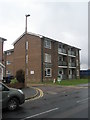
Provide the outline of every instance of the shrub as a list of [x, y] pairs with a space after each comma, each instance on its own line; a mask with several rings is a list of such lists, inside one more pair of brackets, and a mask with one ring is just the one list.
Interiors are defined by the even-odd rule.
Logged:
[[13, 84], [18, 83], [17, 79], [12, 79], [10, 83], [11, 84]]
[[25, 79], [25, 74], [23, 70], [21, 69], [17, 71], [16, 74], [16, 79], [19, 81], [17, 82], [24, 83]]

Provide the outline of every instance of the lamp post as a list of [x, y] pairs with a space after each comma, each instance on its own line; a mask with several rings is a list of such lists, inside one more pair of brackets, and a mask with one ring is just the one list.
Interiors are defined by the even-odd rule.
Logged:
[[27, 17], [31, 16], [28, 14], [24, 16], [26, 16], [26, 24], [25, 29], [25, 33], [27, 33]]
[[27, 64], [29, 63], [26, 62], [27, 60], [28, 51], [27, 46], [27, 41], [28, 43], [27, 38], [27, 17], [31, 16], [28, 14], [26, 15], [24, 16], [26, 16], [26, 20], [25, 31], [26, 36], [25, 45], [25, 85], [27, 88], [27, 84], [28, 72], [28, 65]]

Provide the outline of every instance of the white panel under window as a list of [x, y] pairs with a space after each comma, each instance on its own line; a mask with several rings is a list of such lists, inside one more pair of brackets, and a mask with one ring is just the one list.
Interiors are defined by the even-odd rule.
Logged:
[[52, 69], [50, 68], [45, 68], [45, 77], [51, 77], [52, 75]]
[[28, 41], [26, 41], [26, 50], [28, 50]]
[[51, 55], [46, 53], [45, 54], [45, 62], [50, 63], [51, 63]]
[[51, 49], [51, 41], [47, 40], [45, 40], [44, 43], [44, 47], [47, 48]]

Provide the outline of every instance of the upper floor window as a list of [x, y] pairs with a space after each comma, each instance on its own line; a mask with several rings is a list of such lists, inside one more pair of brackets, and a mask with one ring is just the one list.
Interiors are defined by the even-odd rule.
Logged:
[[44, 43], [44, 47], [47, 48], [51, 49], [51, 41], [49, 40], [45, 40]]
[[28, 50], [28, 41], [26, 41], [26, 50]]
[[59, 49], [63, 49], [63, 45], [62, 44], [58, 44], [58, 47]]
[[46, 53], [45, 54], [45, 62], [50, 63], [51, 63], [51, 55]]
[[11, 52], [7, 52], [7, 55], [11, 55]]

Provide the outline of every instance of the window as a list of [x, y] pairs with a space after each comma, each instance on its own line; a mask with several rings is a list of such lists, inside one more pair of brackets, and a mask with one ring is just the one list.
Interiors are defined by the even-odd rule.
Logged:
[[51, 70], [52, 72], [51, 68], [45, 68], [45, 77], [51, 77], [52, 76], [51, 72], [52, 74]]
[[9, 65], [12, 63], [9, 61], [7, 61], [6, 64]]
[[11, 74], [10, 71], [6, 71], [6, 74]]
[[26, 50], [28, 50], [28, 41], [26, 41]]
[[11, 52], [7, 52], [7, 55], [11, 55]]
[[51, 49], [51, 41], [47, 40], [45, 40], [44, 43], [44, 47], [47, 48]]
[[28, 55], [26, 55], [26, 63], [28, 63]]
[[45, 62], [51, 63], [51, 55], [46, 53], [45, 54]]
[[61, 49], [63, 48], [63, 45], [62, 44], [58, 44], [58, 48]]
[[59, 56], [58, 59], [59, 61], [63, 61], [63, 56]]

